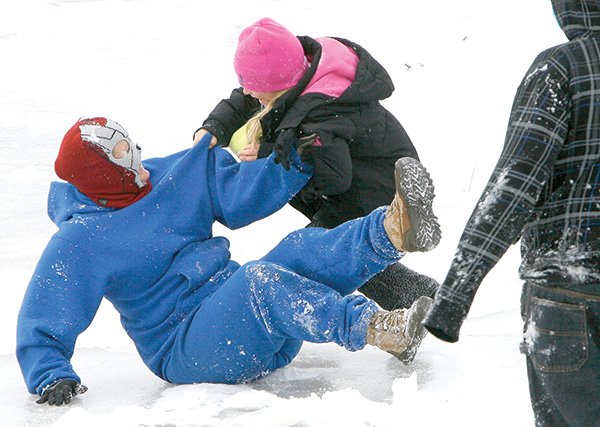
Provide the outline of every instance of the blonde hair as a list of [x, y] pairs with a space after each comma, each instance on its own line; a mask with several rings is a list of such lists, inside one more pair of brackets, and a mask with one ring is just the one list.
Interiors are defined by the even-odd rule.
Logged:
[[260, 140], [262, 136], [262, 128], [260, 120], [267, 114], [272, 110], [275, 103], [278, 99], [280, 97], [290, 89], [283, 89], [285, 90], [278, 91], [268, 103], [256, 114], [248, 120], [247, 125], [246, 135], [248, 144], [252, 144], [253, 148], [260, 144]]

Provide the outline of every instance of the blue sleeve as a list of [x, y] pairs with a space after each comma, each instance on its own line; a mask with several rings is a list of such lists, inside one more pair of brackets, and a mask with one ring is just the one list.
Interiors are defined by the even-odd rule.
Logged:
[[100, 277], [98, 271], [103, 270], [92, 268], [99, 263], [80, 250], [73, 244], [54, 236], [48, 244], [39, 261], [25, 294], [18, 318], [17, 329], [17, 356], [29, 393], [41, 395], [46, 388], [60, 379], [71, 379], [80, 381], [70, 362], [78, 335], [86, 329], [93, 319], [102, 300], [105, 280]]
[[254, 161], [238, 163], [230, 154], [217, 147], [210, 151], [214, 156], [214, 163], [209, 162], [212, 168], [209, 172], [209, 183], [215, 218], [221, 223], [231, 229], [240, 228], [270, 215], [283, 207], [296, 194], [306, 185], [312, 173], [312, 167], [301, 161], [297, 153], [293, 152], [290, 170], [285, 170], [281, 165], [274, 162], [274, 155]]

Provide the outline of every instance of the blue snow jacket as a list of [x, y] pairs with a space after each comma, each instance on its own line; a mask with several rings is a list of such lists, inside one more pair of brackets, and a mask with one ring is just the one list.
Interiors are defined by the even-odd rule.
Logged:
[[52, 182], [48, 204], [49, 215], [59, 228], [44, 250], [26, 292], [18, 318], [17, 356], [29, 392], [39, 394], [59, 379], [80, 380], [70, 363], [77, 337], [90, 325], [103, 298], [111, 302], [120, 314], [122, 325], [135, 344], [144, 362], [157, 376], [164, 378], [162, 369], [182, 320], [240, 266], [230, 259], [229, 242], [224, 237], [212, 237], [212, 226], [215, 220], [232, 229], [242, 227], [271, 214], [283, 207], [310, 179], [311, 169], [293, 153], [292, 166], [289, 171], [274, 163], [273, 156], [253, 162], [237, 163], [229, 153], [218, 147], [210, 150], [202, 143], [195, 147], [163, 158], [150, 159], [143, 164], [151, 173], [153, 190], [141, 200], [123, 209], [99, 207], [69, 183]]

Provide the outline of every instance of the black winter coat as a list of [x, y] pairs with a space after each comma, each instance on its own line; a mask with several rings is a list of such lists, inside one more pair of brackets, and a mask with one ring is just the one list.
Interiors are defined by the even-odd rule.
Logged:
[[[272, 151], [273, 145], [283, 130], [293, 128], [299, 136], [317, 133], [321, 143], [321, 147], [311, 147], [304, 152], [303, 157], [315, 166], [313, 178], [290, 203], [315, 223], [330, 228], [334, 227], [345, 221], [365, 215], [377, 207], [389, 204], [394, 197], [394, 165], [397, 159], [403, 157], [418, 158], [416, 150], [399, 121], [378, 102], [392, 95], [394, 87], [389, 74], [366, 50], [356, 44], [341, 38], [335, 39], [355, 50], [359, 58], [355, 79], [349, 87], [337, 98], [318, 93], [301, 94], [310, 81], [319, 65], [321, 46], [315, 39], [304, 36], [299, 38], [311, 65], [297, 85], [280, 97], [272, 110], [261, 120], [263, 133], [258, 157], [267, 157]], [[233, 133], [261, 108], [258, 100], [243, 94], [242, 88], [233, 91], [229, 99], [222, 99], [201, 126], [215, 135], [221, 145], [227, 146]]]

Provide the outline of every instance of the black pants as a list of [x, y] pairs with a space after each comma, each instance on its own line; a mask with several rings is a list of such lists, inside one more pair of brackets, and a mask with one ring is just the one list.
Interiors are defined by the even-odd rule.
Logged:
[[[357, 290], [377, 303], [380, 307], [386, 310], [392, 310], [400, 308], [409, 308], [419, 297], [424, 296], [432, 297], [439, 287], [439, 283], [435, 279], [412, 270], [400, 263], [396, 263], [391, 265], [383, 271], [373, 277]], [[321, 224], [314, 220], [306, 227], [321, 227]]]
[[527, 283], [524, 288], [522, 302], [522, 311], [525, 322], [524, 327], [524, 340], [521, 346], [522, 352], [526, 354], [531, 401], [537, 426], [551, 427], [566, 426], [600, 426], [600, 284], [587, 284], [585, 293], [560, 287], [542, 286]]

